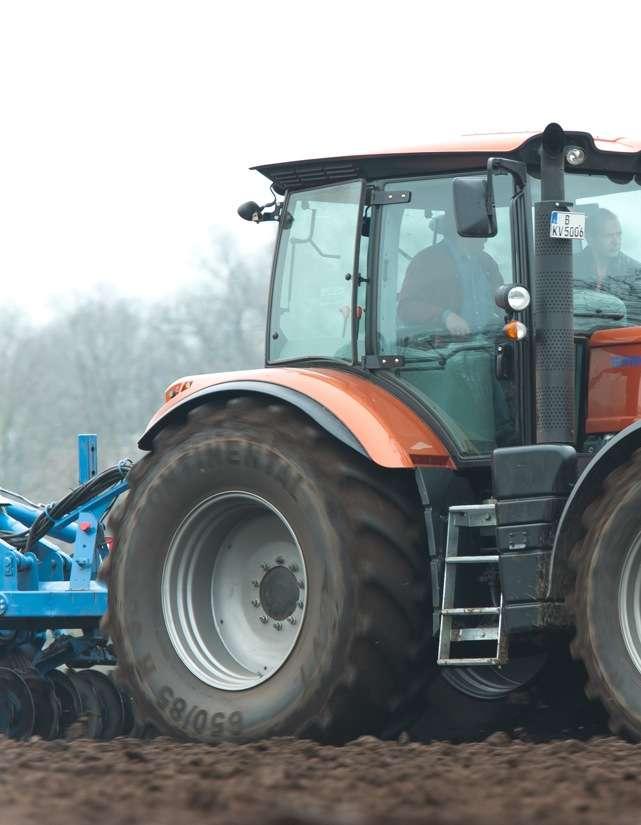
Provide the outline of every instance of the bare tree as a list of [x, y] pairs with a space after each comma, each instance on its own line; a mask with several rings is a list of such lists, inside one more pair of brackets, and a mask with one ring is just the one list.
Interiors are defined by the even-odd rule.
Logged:
[[103, 467], [126, 455], [137, 457], [136, 442], [152, 414], [162, 404], [164, 388], [182, 375], [256, 367], [263, 363], [264, 326], [269, 273], [267, 253], [245, 259], [235, 243], [226, 236], [214, 236], [211, 255], [202, 263], [203, 278], [192, 287], [179, 290], [174, 296], [150, 303], [132, 301], [107, 290], [99, 290], [60, 309], [49, 323], [34, 328], [18, 313], [11, 313], [0, 331], [6, 388], [0, 398], [0, 484], [44, 501], [59, 497], [78, 482], [75, 449], [77, 432], [97, 432], [100, 437], [100, 462]]

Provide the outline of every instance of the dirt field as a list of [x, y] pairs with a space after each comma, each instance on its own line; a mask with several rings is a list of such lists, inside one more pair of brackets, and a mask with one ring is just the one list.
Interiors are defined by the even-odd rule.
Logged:
[[641, 748], [607, 736], [583, 742], [574, 739], [537, 743], [515, 740], [505, 733], [496, 733], [484, 742], [455, 745], [443, 742], [430, 744], [385, 742], [365, 737], [340, 748], [319, 746], [310, 742], [281, 739], [242, 746], [220, 745], [213, 747], [178, 743], [162, 738], [144, 742], [122, 738], [105, 744], [86, 740], [21, 743], [3, 740], [0, 752], [3, 825], [34, 823], [74, 825], [78, 823], [150, 823], [180, 825], [211, 823], [282, 825], [334, 823], [345, 825], [396, 823], [537, 823], [637, 823], [641, 806]]

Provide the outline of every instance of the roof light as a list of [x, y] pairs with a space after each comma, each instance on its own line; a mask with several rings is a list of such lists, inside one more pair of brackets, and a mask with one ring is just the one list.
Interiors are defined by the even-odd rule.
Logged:
[[527, 335], [527, 327], [521, 321], [510, 321], [504, 326], [503, 330], [507, 339], [514, 341], [519, 341], [525, 339]]
[[569, 165], [574, 166], [578, 166], [582, 165], [585, 160], [585, 153], [583, 149], [579, 147], [570, 147], [566, 152], [566, 159]]

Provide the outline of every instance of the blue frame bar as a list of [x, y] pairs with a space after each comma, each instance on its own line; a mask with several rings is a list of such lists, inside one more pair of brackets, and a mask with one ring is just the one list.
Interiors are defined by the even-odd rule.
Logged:
[[0, 626], [3, 620], [14, 618], [25, 618], [36, 619], [45, 618], [53, 620], [57, 617], [100, 618], [106, 610], [108, 597], [106, 588], [94, 582], [91, 589], [79, 591], [68, 589], [68, 582], [60, 582], [59, 585], [66, 585], [66, 589], [50, 589], [43, 583], [38, 591], [0, 591]]
[[98, 468], [97, 441], [97, 435], [93, 434], [79, 434], [78, 439], [79, 482], [82, 485], [98, 474]]

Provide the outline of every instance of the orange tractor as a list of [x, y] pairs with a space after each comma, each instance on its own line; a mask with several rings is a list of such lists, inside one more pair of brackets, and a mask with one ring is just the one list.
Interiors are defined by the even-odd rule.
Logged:
[[613, 729], [641, 739], [641, 333], [641, 141], [600, 139], [551, 124], [540, 134], [495, 135], [403, 151], [258, 166], [272, 184], [272, 204], [243, 203], [240, 216], [256, 222], [275, 220], [280, 225], [271, 281], [264, 370], [185, 377], [171, 385], [139, 444], [148, 453], [129, 473], [130, 492], [112, 517], [115, 547], [108, 563], [110, 632], [140, 717], [165, 734], [211, 742], [292, 735], [332, 742], [399, 729], [424, 708], [426, 687], [438, 669], [454, 688], [478, 699], [499, 700], [535, 678], [552, 646], [569, 642], [587, 670], [589, 694], [605, 704]]

